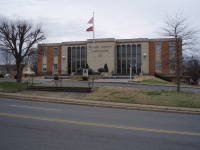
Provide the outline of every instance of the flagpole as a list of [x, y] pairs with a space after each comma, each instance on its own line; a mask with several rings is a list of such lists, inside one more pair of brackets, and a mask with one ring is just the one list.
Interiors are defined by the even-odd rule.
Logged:
[[93, 69], [95, 73], [95, 63], [94, 59], [95, 55], [94, 46], [95, 45], [94, 40], [95, 36], [94, 38], [94, 11], [93, 14]]

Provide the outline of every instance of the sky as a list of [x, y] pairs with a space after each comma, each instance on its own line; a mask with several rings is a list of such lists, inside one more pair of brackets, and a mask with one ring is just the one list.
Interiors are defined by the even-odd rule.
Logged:
[[86, 29], [92, 25], [87, 23], [92, 17], [94, 11], [94, 18], [95, 38], [108, 38], [123, 39], [146, 38], [162, 38], [158, 33], [157, 35], [158, 26], [162, 26], [167, 13], [168, 15], [173, 17], [177, 12], [182, 12], [184, 17], [188, 18], [192, 26], [196, 27], [200, 27], [200, 21], [199, 17], [200, 11], [199, 7], [200, 5], [200, 0], [0, 0], [0, 15], [11, 19], [15, 19], [17, 18], [31, 20], [34, 24], [41, 23], [45, 31], [47, 39], [40, 43], [57, 43], [71, 41], [83, 41], [94, 38], [92, 32], [86, 32]]

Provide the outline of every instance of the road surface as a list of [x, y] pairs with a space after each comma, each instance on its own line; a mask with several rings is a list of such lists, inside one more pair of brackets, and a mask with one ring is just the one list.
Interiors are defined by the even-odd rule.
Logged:
[[153, 150], [157, 149], [164, 150], [174, 149], [181, 150], [200, 150], [200, 116], [198, 115], [179, 114], [154, 112], [141, 111], [117, 109], [92, 107], [83, 106], [67, 105], [47, 103], [15, 100], [0, 98], [0, 149], [4, 150], [55, 150], [76, 149], [85, 150], [93, 149], [98, 150], [106, 149], [123, 150], [129, 149], [131, 150], [135, 149], [140, 150]]

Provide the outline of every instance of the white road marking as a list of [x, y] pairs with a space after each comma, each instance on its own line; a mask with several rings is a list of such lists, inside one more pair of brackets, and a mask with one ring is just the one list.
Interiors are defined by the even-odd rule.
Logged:
[[10, 105], [8, 106], [15, 107], [21, 107], [26, 108], [37, 109], [48, 110], [57, 111], [61, 111], [57, 109], [54, 109], [45, 108], [33, 107], [25, 106], [15, 105]]

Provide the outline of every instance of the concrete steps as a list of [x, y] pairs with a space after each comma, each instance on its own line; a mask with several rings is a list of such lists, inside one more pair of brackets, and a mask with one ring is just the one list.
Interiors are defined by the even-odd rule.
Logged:
[[28, 90], [33, 91], [42, 91], [57, 92], [77, 92], [86, 93], [90, 93], [92, 89], [93, 88], [85, 87], [59, 87], [43, 86], [30, 86]]
[[[130, 79], [130, 75], [128, 76], [129, 75], [124, 76], [122, 75], [116, 76], [118, 75], [114, 75], [112, 76], [102, 78], [105, 79]], [[131, 78], [134, 79], [134, 76], [132, 74]]]

